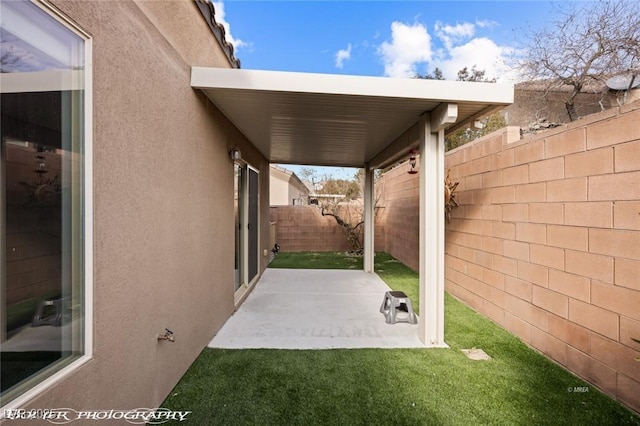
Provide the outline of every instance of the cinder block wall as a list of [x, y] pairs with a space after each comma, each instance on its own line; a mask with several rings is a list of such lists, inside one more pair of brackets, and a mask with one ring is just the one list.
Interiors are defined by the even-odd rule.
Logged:
[[[452, 179], [459, 182], [458, 197], [460, 204], [446, 230], [446, 286], [448, 291], [517, 335], [524, 341], [631, 407], [640, 411], [640, 363], [633, 359], [640, 356], [640, 346], [631, 340], [640, 336], [640, 102], [593, 115], [565, 126], [521, 141], [503, 144], [505, 132], [493, 135], [448, 153], [446, 160]], [[387, 233], [393, 235], [397, 223], [387, 222]]]
[[[352, 249], [349, 245], [344, 231], [332, 216], [322, 216], [320, 209], [316, 206], [308, 205], [304, 206], [275, 206], [270, 209], [270, 218], [276, 227], [276, 241], [283, 252], [318, 251], [344, 251]], [[377, 251], [384, 250], [384, 235], [382, 223], [378, 220], [376, 224], [375, 237], [375, 246]]]
[[416, 174], [408, 174], [410, 167], [407, 162], [384, 174], [379, 183], [384, 188], [382, 202], [384, 209], [379, 221], [384, 224], [384, 250], [417, 272], [419, 266], [418, 262], [419, 250], [419, 181]]
[[334, 218], [329, 216], [322, 216], [320, 210], [315, 206], [280, 206], [271, 208], [271, 221], [276, 223], [276, 241], [284, 252], [315, 251], [344, 251], [350, 249], [343, 230], [337, 225]]

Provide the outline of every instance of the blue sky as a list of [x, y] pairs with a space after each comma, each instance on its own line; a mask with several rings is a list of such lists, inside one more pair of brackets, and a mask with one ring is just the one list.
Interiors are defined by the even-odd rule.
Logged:
[[[553, 9], [553, 3], [543, 1], [263, 1], [228, 0], [215, 3], [217, 20], [226, 26], [227, 37], [235, 46], [237, 55], [245, 69], [256, 69], [411, 78], [416, 74], [430, 73], [437, 67], [444, 71], [445, 78], [455, 80], [457, 71], [466, 66], [486, 70], [487, 76], [507, 81], [513, 76], [508, 67], [509, 60], [522, 48], [522, 32], [542, 25]], [[344, 177], [352, 177], [353, 170], [343, 173], [332, 173]], [[284, 166], [298, 172], [298, 167]]]

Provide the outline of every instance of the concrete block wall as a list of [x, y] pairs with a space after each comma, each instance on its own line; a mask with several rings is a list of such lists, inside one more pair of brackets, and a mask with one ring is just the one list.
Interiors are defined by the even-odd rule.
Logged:
[[284, 252], [315, 251], [342, 251], [349, 250], [349, 246], [343, 230], [337, 225], [335, 219], [329, 216], [322, 216], [320, 210], [315, 206], [280, 206], [271, 208], [271, 221], [276, 223], [276, 241]]
[[[456, 192], [460, 207], [453, 210], [451, 222], [446, 225], [445, 281], [447, 291], [515, 334], [528, 344], [635, 410], [640, 411], [640, 363], [634, 360], [640, 356], [640, 346], [630, 339], [640, 337], [640, 157], [640, 102], [589, 116], [570, 124], [520, 141], [518, 128], [507, 128], [447, 153], [446, 166], [453, 181], [460, 183]], [[413, 269], [418, 270], [418, 175], [408, 175], [408, 164], [403, 164], [386, 173], [378, 184], [384, 187], [376, 223], [376, 251], [386, 251]], [[333, 218], [322, 217], [316, 207], [308, 206], [277, 207], [278, 239], [284, 251], [333, 250], [343, 237]]]
[[[276, 241], [283, 252], [320, 251], [344, 251], [351, 250], [344, 231], [332, 216], [322, 216], [320, 209], [316, 206], [311, 205], [301, 206], [273, 206], [270, 210], [270, 221], [276, 224]], [[377, 220], [375, 234], [375, 246], [377, 251], [384, 250], [384, 235], [382, 223]]]
[[385, 173], [378, 184], [384, 188], [382, 202], [384, 209], [379, 219], [384, 225], [384, 251], [392, 255], [415, 271], [419, 268], [418, 260], [419, 252], [419, 234], [418, 230], [419, 222], [419, 182], [416, 174], [408, 174], [410, 167], [406, 162]]
[[[490, 135], [476, 142], [448, 153], [446, 160], [452, 180], [460, 182], [457, 192], [460, 205], [446, 229], [446, 289], [554, 360], [636, 410], [640, 410], [640, 363], [633, 359], [640, 357], [640, 347], [630, 337], [640, 338], [640, 149], [640, 102], [593, 115], [570, 124], [521, 141], [504, 144], [506, 132]], [[393, 223], [389, 221], [386, 232], [393, 233]]]

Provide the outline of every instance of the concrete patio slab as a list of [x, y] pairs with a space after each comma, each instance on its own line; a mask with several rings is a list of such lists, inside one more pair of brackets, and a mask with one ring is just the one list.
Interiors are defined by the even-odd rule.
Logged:
[[214, 348], [232, 348], [236, 349], [257, 348], [305, 349], [354, 348], [425, 348], [418, 336], [418, 326], [405, 323], [387, 324], [383, 315], [379, 311], [385, 292], [391, 289], [375, 274], [361, 271], [341, 270], [267, 269], [253, 291], [239, 309], [225, 324], [208, 346]]

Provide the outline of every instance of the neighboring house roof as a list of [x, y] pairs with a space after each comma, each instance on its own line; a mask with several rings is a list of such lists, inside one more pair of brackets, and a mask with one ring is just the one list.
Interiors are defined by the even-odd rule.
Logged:
[[343, 194], [314, 194], [313, 196], [317, 198], [343, 198], [346, 196]]
[[317, 192], [323, 190], [326, 181], [317, 182], [315, 183], [308, 181], [303, 181], [304, 184], [309, 191], [309, 195], [318, 198], [334, 198], [341, 197], [343, 198], [347, 196], [344, 194], [322, 194]]
[[[531, 91], [542, 92], [546, 91], [553, 92], [570, 92], [574, 90], [574, 87], [570, 85], [564, 84], [558, 80], [537, 80], [533, 81], [522, 82], [515, 84], [514, 89], [516, 92], [521, 91]], [[626, 76], [630, 73], [616, 73], [603, 76], [598, 79], [589, 79], [584, 82], [580, 93], [602, 93], [611, 90], [606, 83], [611, 77], [622, 76]], [[636, 78], [640, 79], [640, 75]]]
[[314, 184], [313, 182], [306, 180], [302, 182], [306, 187], [310, 194], [315, 194], [316, 188], [315, 190]]
[[304, 181], [305, 185], [309, 188], [310, 192], [314, 194], [320, 191], [324, 188], [324, 181], [316, 182], [308, 181]]
[[240, 60], [235, 57], [234, 52], [234, 46], [226, 40], [226, 33], [224, 27], [215, 20], [215, 8], [210, 0], [195, 0], [195, 1], [203, 16], [226, 55], [233, 68], [241, 68]]
[[[541, 80], [537, 80], [535, 81], [530, 81], [517, 83], [514, 87], [514, 91], [528, 91], [543, 92], [547, 91], [552, 92], [570, 92], [574, 89], [573, 86], [563, 84], [559, 81]], [[601, 93], [604, 87], [604, 84], [595, 81], [584, 85], [582, 91], [588, 93]]]

